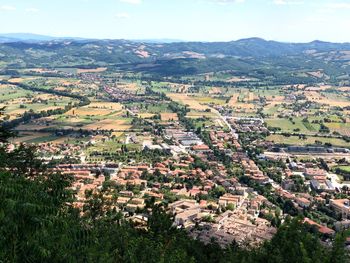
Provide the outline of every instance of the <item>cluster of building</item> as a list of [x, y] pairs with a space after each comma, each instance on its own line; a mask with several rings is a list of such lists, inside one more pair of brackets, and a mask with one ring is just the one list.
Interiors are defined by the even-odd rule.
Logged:
[[264, 120], [260, 118], [258, 118], [238, 117], [234, 118], [233, 117], [228, 119], [228, 121], [233, 129], [234, 129], [238, 132], [243, 133], [247, 132], [262, 133], [266, 133], [269, 131], [268, 130], [264, 124]]
[[[215, 240], [223, 247], [235, 242], [243, 246], [255, 246], [271, 238], [276, 233], [276, 229], [267, 215], [274, 214], [277, 209], [276, 203], [272, 203], [254, 189], [245, 185], [239, 176], [234, 176], [230, 167], [225, 161], [230, 160], [235, 167], [242, 171], [242, 177], [247, 177], [255, 188], [269, 187], [271, 193], [284, 201], [289, 201], [295, 209], [301, 213], [316, 210], [319, 204], [328, 208], [343, 219], [337, 228], [350, 227], [350, 200], [339, 196], [341, 183], [335, 183], [331, 176], [319, 162], [299, 161], [289, 153], [328, 153], [348, 153], [348, 149], [338, 148], [308, 147], [290, 147], [274, 154], [262, 154], [253, 157], [247, 153], [243, 142], [239, 140], [239, 133], [255, 133], [262, 134], [268, 131], [262, 118], [233, 118], [223, 117], [222, 121], [228, 126], [226, 131], [223, 127], [206, 128], [210, 137], [201, 136], [194, 131], [186, 130], [178, 120], [162, 123], [161, 134], [151, 133], [141, 139], [134, 133], [127, 134], [125, 144], [139, 144], [142, 140], [142, 150], [165, 152], [153, 161], [147, 163], [131, 160], [119, 163], [110, 163], [88, 164], [81, 158], [82, 164], [59, 164], [52, 171], [73, 177], [72, 189], [76, 196], [75, 206], [83, 213], [83, 209], [91, 194], [103, 194], [112, 207], [122, 212], [126, 218], [137, 221], [141, 225], [146, 225], [151, 202], [167, 204], [167, 211], [174, 216], [174, 226], [186, 229], [191, 236], [205, 243]], [[125, 89], [121, 89], [118, 85], [95, 74], [81, 74], [82, 79], [86, 82], [100, 83], [107, 94], [117, 102], [135, 102], [157, 103], [155, 97], [138, 95]], [[81, 156], [84, 145], [75, 145], [63, 144], [43, 144], [39, 146], [42, 153], [62, 159], [66, 156]], [[335, 230], [311, 217], [303, 221], [317, 228], [319, 232], [327, 236], [334, 236]], [[283, 175], [277, 183], [258, 161], [271, 162], [281, 161], [284, 167], [272, 167], [272, 171]], [[108, 140], [108, 136], [91, 136], [87, 143], [94, 144], [96, 140]], [[140, 111], [140, 106], [130, 106], [126, 111], [133, 116]], [[266, 143], [252, 142], [251, 147], [268, 148]], [[277, 219], [283, 221], [286, 215], [282, 213]], [[179, 91], [184, 87], [178, 86]]]
[[250, 178], [254, 181], [258, 182], [260, 184], [265, 184], [269, 182], [270, 180], [259, 168], [255, 163], [255, 162], [247, 157], [241, 159], [241, 164], [244, 170], [246, 176]]

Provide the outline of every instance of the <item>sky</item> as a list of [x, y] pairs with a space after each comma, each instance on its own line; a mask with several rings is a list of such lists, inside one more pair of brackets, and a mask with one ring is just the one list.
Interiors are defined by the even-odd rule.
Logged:
[[338, 42], [350, 42], [350, 0], [0, 0], [0, 33], [33, 33], [53, 36], [120, 39], [174, 39], [188, 41], [229, 41], [244, 38], [255, 37], [286, 42], [307, 42], [315, 40]]

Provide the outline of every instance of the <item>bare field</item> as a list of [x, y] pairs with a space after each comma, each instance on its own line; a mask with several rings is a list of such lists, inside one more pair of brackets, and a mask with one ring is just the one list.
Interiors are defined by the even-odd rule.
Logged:
[[194, 119], [206, 117], [207, 118], [217, 118], [218, 115], [213, 112], [201, 112], [191, 111], [187, 113], [186, 117], [190, 118], [194, 118]]
[[140, 118], [146, 119], [151, 118], [155, 116], [155, 114], [151, 113], [139, 113], [136, 115]]
[[187, 95], [188, 94], [174, 93], [170, 93], [166, 95], [171, 99], [184, 105], [188, 105], [190, 109], [199, 110], [203, 110], [210, 109], [210, 107], [202, 104], [198, 101], [197, 102], [196, 97]]
[[31, 80], [36, 79], [32, 77], [30, 78], [12, 78], [8, 80], [8, 82], [16, 84], [21, 83], [27, 80]]
[[[4, 84], [0, 84], [0, 89], [3, 89], [11, 87], [9, 86], [11, 85]], [[11, 86], [13, 86], [12, 84]]]
[[307, 87], [306, 86], [305, 91], [324, 91], [333, 87], [329, 85], [320, 85], [322, 86], [311, 87]]
[[108, 115], [114, 112], [113, 110], [96, 108], [80, 107], [82, 108], [74, 108], [67, 112], [65, 115], [72, 116], [103, 116]]
[[83, 129], [90, 130], [105, 130], [124, 131], [129, 130], [132, 126], [125, 120], [113, 120], [107, 119], [105, 120], [104, 120], [83, 126]]
[[310, 101], [317, 102], [323, 104], [329, 105], [330, 106], [334, 106], [345, 107], [350, 106], [350, 101], [336, 99], [334, 98], [329, 98], [326, 96], [318, 92], [314, 91], [306, 91], [308, 92], [304, 92], [304, 94], [307, 98]]
[[108, 69], [105, 67], [98, 67], [100, 68], [90, 69], [77, 69], [77, 73], [79, 74], [84, 73], [98, 73], [106, 71]]
[[161, 120], [164, 121], [178, 120], [178, 117], [176, 113], [162, 113], [160, 114], [161, 116]]
[[341, 87], [339, 88], [336, 89], [343, 92], [350, 92], [350, 87]]
[[237, 94], [233, 94], [228, 104], [230, 106], [235, 106], [238, 102], [239, 94], [235, 93]]

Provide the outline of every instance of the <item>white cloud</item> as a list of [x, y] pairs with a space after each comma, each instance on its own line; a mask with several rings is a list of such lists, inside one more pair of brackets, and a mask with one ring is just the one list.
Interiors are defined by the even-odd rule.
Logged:
[[130, 17], [131, 16], [127, 13], [119, 13], [115, 15], [116, 18], [121, 19], [129, 19]]
[[4, 6], [0, 6], [0, 10], [5, 11], [12, 11], [16, 10], [16, 7], [8, 5], [2, 5]]
[[129, 3], [127, 4], [132, 4], [136, 5], [137, 4], [141, 4], [142, 2], [142, 0], [120, 0], [120, 2]]
[[39, 9], [35, 8], [31, 7], [33, 8], [27, 8], [25, 11], [29, 13], [35, 13], [39, 12]]
[[242, 3], [246, 1], [244, 0], [213, 0], [214, 2], [224, 5], [232, 3]]
[[324, 5], [327, 7], [325, 8], [338, 9], [350, 9], [350, 3], [340, 2], [336, 2], [338, 3], [331, 3]]
[[290, 0], [292, 1], [286, 0], [274, 0], [273, 3], [277, 5], [300, 5], [304, 3], [303, 1], [298, 1]]

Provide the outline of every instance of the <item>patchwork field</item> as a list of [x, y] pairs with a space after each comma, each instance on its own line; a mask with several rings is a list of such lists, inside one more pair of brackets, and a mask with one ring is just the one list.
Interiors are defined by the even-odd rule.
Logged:
[[66, 97], [58, 96], [57, 95], [41, 93], [29, 91], [19, 88], [15, 86], [5, 86], [4, 84], [0, 90], [1, 97], [0, 102], [0, 107], [5, 107], [3, 118], [8, 120], [12, 120], [20, 117], [26, 112], [39, 112], [60, 109], [62, 109], [69, 104], [72, 103], [78, 102], [77, 100]]
[[170, 93], [166, 95], [171, 99], [184, 105], [188, 105], [189, 108], [195, 110], [200, 110], [204, 111], [211, 108], [203, 103], [208, 102], [208, 99], [198, 98], [200, 97], [191, 96], [187, 94], [177, 93]]
[[350, 101], [346, 99], [346, 98], [342, 96], [338, 96], [334, 94], [327, 94], [322, 92], [314, 91], [307, 91], [301, 93], [306, 96], [307, 100], [314, 102], [321, 103], [319, 104], [324, 104], [335, 107], [346, 107], [350, 106]]
[[229, 106], [233, 108], [237, 111], [252, 112], [254, 112], [256, 108], [256, 106], [253, 102], [257, 100], [258, 99], [257, 95], [251, 92], [245, 92], [241, 93], [233, 93], [230, 99], [227, 104]]

